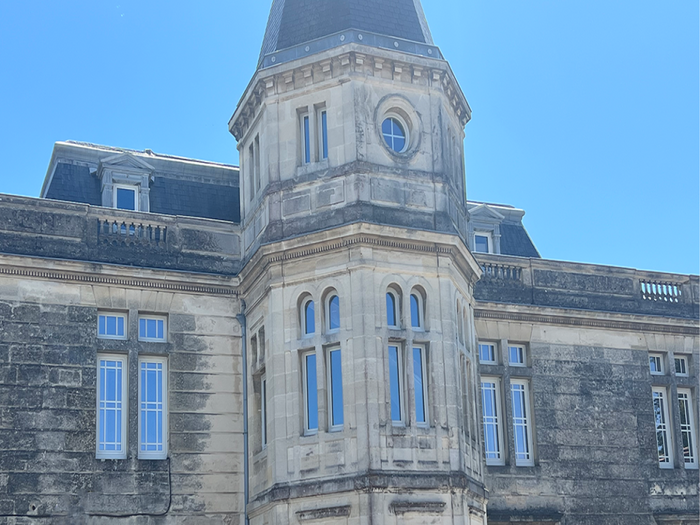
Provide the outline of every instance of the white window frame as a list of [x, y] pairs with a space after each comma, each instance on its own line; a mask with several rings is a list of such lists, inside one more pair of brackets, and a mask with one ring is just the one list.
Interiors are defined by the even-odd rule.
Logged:
[[261, 445], [262, 451], [266, 449], [268, 444], [267, 421], [267, 379], [265, 374], [263, 374], [260, 379], [261, 393], [261, 418], [260, 422], [261, 428]]
[[664, 387], [652, 387], [653, 396], [653, 400], [660, 399], [660, 406], [665, 423], [660, 426], [655, 422], [657, 441], [658, 442], [659, 433], [663, 433], [667, 451], [666, 461], [659, 461], [659, 467], [663, 469], [674, 469], [674, 458], [672, 424], [670, 416], [668, 401], [668, 390]]
[[[123, 340], [128, 340], [128, 316], [126, 313], [105, 311], [98, 311], [98, 317], [96, 330], [98, 339]], [[121, 335], [114, 335], [100, 334], [100, 317], [105, 316], [105, 330], [106, 332], [107, 317], [114, 317], [118, 319], [120, 318], [123, 319], [124, 325], [124, 334], [120, 336]]]
[[[304, 436], [310, 436], [317, 435], [319, 432], [320, 422], [318, 416], [318, 357], [315, 351], [309, 351], [301, 353], [302, 361], [302, 395], [303, 403], [304, 425]], [[308, 394], [309, 396], [308, 386], [309, 388], [307, 357], [312, 355], [316, 357], [316, 384], [317, 388], [316, 395], [317, 415], [316, 419], [317, 423], [317, 428], [310, 428], [309, 399]]]
[[[665, 375], [665, 359], [663, 354], [659, 353], [649, 353], [649, 369], [651, 375], [656, 375], [661, 376]], [[651, 361], [652, 357], [654, 359], [658, 359], [659, 367], [660, 369], [656, 371], [651, 371]]]
[[[687, 356], [683, 355], [674, 355], [674, 372], [677, 377], [689, 377], [689, 360]], [[681, 367], [685, 370], [678, 373], [677, 366], [677, 361], [683, 363]]]
[[[484, 253], [491, 254], [495, 253], [493, 241], [493, 233], [489, 231], [480, 231], [476, 230], [478, 231], [474, 231], [473, 238], [473, 245], [475, 253]], [[476, 236], [486, 237], [488, 242], [488, 248], [486, 252], [476, 252]]]
[[[329, 432], [335, 432], [342, 431], [344, 428], [345, 413], [344, 408], [344, 403], [342, 373], [342, 353], [340, 347], [336, 346], [328, 349], [326, 353], [326, 367], [327, 372], [326, 376], [326, 380], [328, 411], [328, 426]], [[341, 357], [341, 393], [343, 408], [343, 423], [339, 424], [334, 424], [334, 395], [332, 379], [333, 374], [331, 356], [332, 352], [339, 352]]]
[[[516, 379], [511, 379], [511, 389], [512, 413], [513, 439], [515, 446], [515, 465], [518, 467], [529, 467], [535, 465], [534, 456], [533, 422], [532, 415], [532, 406], [530, 398], [530, 388], [528, 380]], [[527, 434], [526, 439], [527, 452], [525, 458], [519, 458], [519, 453], [517, 449], [517, 436], [519, 427], [524, 428]], [[515, 395], [516, 391], [522, 394], [524, 418], [515, 418]]]
[[[683, 453], [683, 459], [686, 469], [698, 469], [698, 450], [696, 429], [695, 412], [692, 393], [691, 389], [682, 388], [678, 388], [678, 393], [679, 407], [681, 419], [680, 423], [681, 435], [681, 442], [683, 446], [683, 437], [688, 436], [690, 444], [689, 449], [689, 454], [686, 455], [684, 446]], [[684, 414], [686, 419], [686, 424], [683, 424], [683, 418]]]
[[411, 327], [413, 331], [425, 331], [425, 308], [424, 299], [422, 294], [416, 290], [414, 290], [410, 293], [409, 300], [409, 306], [411, 306], [411, 301], [413, 297], [416, 297], [418, 310], [418, 326], [413, 326], [413, 314], [412, 307], [410, 308], [411, 318]]
[[[327, 159], [329, 154], [328, 131], [328, 111], [324, 104], [316, 107], [317, 118], [318, 142], [317, 147], [318, 155], [318, 161], [323, 161]], [[323, 120], [325, 114], [326, 125], [324, 130]], [[324, 144], [325, 146], [325, 150], [326, 156], [324, 156]]]
[[[96, 459], [126, 459], [128, 447], [128, 413], [129, 409], [128, 396], [128, 359], [126, 355], [112, 354], [97, 354], [97, 360], [96, 419]], [[101, 373], [101, 361], [113, 361], [122, 363], [121, 406], [121, 437], [122, 451], [114, 451], [100, 450], [101, 414], [101, 392], [102, 388]]]
[[[301, 304], [301, 328], [303, 338], [313, 337], [316, 333], [316, 306], [312, 297], [308, 296], [304, 298]], [[307, 332], [307, 307], [309, 303], [313, 303], [314, 327], [314, 332]]]
[[[169, 428], [168, 419], [168, 363], [167, 357], [155, 356], [141, 356], [138, 360], [138, 458], [142, 460], [160, 460], [167, 459], [168, 455]], [[162, 416], [162, 451], [146, 451], [142, 450], [142, 436], [143, 424], [142, 411], [144, 407], [142, 405], [141, 396], [143, 387], [141, 370], [142, 364], [162, 364], [162, 404], [161, 408]]]
[[[497, 344], [488, 342], [479, 342], [478, 346], [479, 356], [478, 354], [480, 364], [489, 364], [494, 365], [498, 364], [497, 349]], [[492, 348], [493, 354], [493, 360], [482, 360], [481, 355], [481, 346], [487, 346]]]
[[[527, 367], [527, 349], [525, 345], [515, 344], [508, 344], [508, 360], [509, 366], [514, 367]], [[519, 355], [522, 359], [522, 362], [513, 362], [511, 359], [511, 349], [515, 349], [519, 350]]]
[[[139, 315], [138, 334], [138, 340], [146, 342], [153, 342], [166, 343], [168, 340], [168, 327], [167, 316], [147, 315]], [[141, 320], [147, 321], [151, 320], [163, 322], [163, 338], [150, 338], [141, 334]]]
[[[334, 292], [328, 294], [325, 303], [325, 314], [326, 324], [325, 328], [327, 333], [336, 333], [340, 331], [340, 304], [339, 295]], [[339, 324], [338, 328], [331, 328], [331, 314], [330, 305], [331, 301], [334, 297], [338, 297], [339, 320]]]
[[[484, 453], [486, 464], [493, 466], [501, 466], [505, 465], [504, 431], [503, 416], [503, 405], [501, 397], [501, 379], [497, 377], [490, 377], [486, 376], [481, 378], [481, 387], [482, 411], [484, 435]], [[493, 384], [495, 411], [495, 416], [488, 416], [495, 420], [487, 422], [483, 405], [484, 395], [484, 384]], [[497, 452], [498, 457], [493, 458], [486, 457], [489, 453], [486, 449], [486, 425], [495, 425], [497, 432], [497, 444], [499, 448]]]
[[[402, 154], [409, 150], [411, 143], [411, 131], [405, 119], [396, 112], [390, 112], [383, 116], [381, 127], [382, 140], [385, 147], [393, 153]], [[383, 130], [383, 125], [385, 121], [391, 119], [396, 120], [404, 132], [404, 147], [399, 151], [395, 150], [392, 145], [388, 143]], [[398, 136], [391, 134], [392, 139]]]
[[140, 211], [140, 186], [132, 184], [113, 184], [113, 209], [120, 209], [122, 208], [117, 208], [117, 194], [119, 189], [134, 191], [135, 209], [133, 210], [127, 210], [123, 209], [125, 211]]
[[[314, 155], [313, 124], [311, 116], [307, 108], [298, 111], [300, 130], [300, 151], [301, 165], [306, 166], [313, 163]], [[308, 158], [306, 151], [307, 145], [308, 143]], [[306, 124], [308, 121], [308, 131]]]
[[413, 385], [414, 389], [414, 403], [416, 422], [416, 426], [423, 428], [430, 428], [430, 414], [429, 391], [428, 383], [429, 379], [428, 362], [427, 349], [425, 345], [420, 345], [414, 344], [412, 347], [412, 357], [414, 369], [415, 367], [415, 358], [413, 354], [417, 348], [420, 353], [420, 358], [421, 366], [423, 406], [423, 415], [424, 421], [422, 422], [418, 420], [418, 411], [415, 380], [415, 368], [414, 371], [414, 381]]
[[403, 346], [399, 344], [389, 344], [387, 350], [388, 353], [390, 348], [395, 348], [397, 352], [397, 366], [398, 386], [400, 420], [394, 420], [391, 411], [391, 372], [390, 367], [388, 368], [389, 376], [387, 383], [389, 387], [389, 418], [391, 421], [393, 426], [397, 426], [401, 427], [405, 426], [406, 416], [406, 403], [404, 371], [405, 371]]
[[388, 289], [385, 293], [391, 295], [393, 299], [394, 307], [394, 318], [395, 324], [389, 324], [388, 317], [388, 310], [386, 307], [386, 294], [385, 297], [385, 319], [388, 327], [394, 329], [399, 329], [401, 325], [400, 313], [401, 309], [399, 299], [400, 301], [400, 297], [398, 293], [392, 289]]

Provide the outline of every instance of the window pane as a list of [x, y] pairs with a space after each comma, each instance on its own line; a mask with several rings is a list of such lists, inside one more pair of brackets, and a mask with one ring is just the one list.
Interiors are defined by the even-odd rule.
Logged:
[[120, 336], [124, 336], [124, 318], [122, 317], [117, 317], [117, 330], [116, 335], [122, 337]]
[[653, 403], [657, 434], [657, 443], [659, 462], [661, 466], [672, 466], [672, 459], [670, 453], [668, 428], [665, 398], [664, 393], [656, 390], [653, 394]]
[[513, 412], [513, 424], [515, 443], [516, 465], [531, 464], [530, 437], [530, 430], [529, 425], [527, 391], [525, 385], [519, 384], [511, 384]]
[[419, 423], [426, 423], [426, 415], [424, 393], [424, 378], [423, 361], [422, 357], [423, 349], [419, 348], [413, 348], [414, 384], [416, 404], [416, 421]]
[[489, 237], [480, 235], [475, 235], [475, 251], [479, 253], [489, 253]]
[[339, 300], [338, 296], [333, 296], [329, 303], [329, 330], [335, 330], [340, 328], [340, 319], [339, 304]]
[[412, 294], [410, 299], [411, 307], [411, 311], [412, 327], [417, 328], [421, 328], [420, 304], [418, 299], [416, 295]]
[[689, 393], [679, 391], [678, 394], [680, 418], [680, 423], [683, 451], [684, 463], [687, 465], [697, 465], [697, 456], [695, 438], [695, 431], [694, 427], [691, 397]]
[[321, 112], [322, 136], [322, 158], [324, 159], [328, 158], [328, 147], [327, 124], [327, 115], [326, 111]]
[[479, 344], [479, 357], [482, 362], [495, 362], [495, 348], [493, 345]]
[[106, 335], [106, 317], [102, 315], [99, 316], [98, 325], [98, 334], [101, 335]]
[[387, 317], [387, 322], [388, 326], [397, 326], [396, 314], [396, 310], [395, 299], [392, 293], [386, 293]]
[[401, 403], [402, 403], [400, 387], [400, 372], [399, 351], [398, 347], [390, 346], [389, 349], [389, 365], [390, 385], [391, 407], [391, 415], [392, 421], [399, 422], [402, 420], [402, 416]]
[[303, 126], [304, 124], [304, 163], [311, 163], [310, 140], [310, 136], [309, 117], [304, 115]]
[[307, 412], [307, 430], [318, 430], [318, 394], [316, 368], [316, 354], [309, 354], [305, 357], [306, 367]]
[[123, 386], [122, 361], [105, 359], [99, 359], [99, 373], [100, 387], [98, 393], [98, 451], [107, 452], [122, 452], [122, 431], [122, 390]]
[[510, 361], [511, 364], [524, 364], [524, 349], [521, 347], [509, 347], [509, 351]]
[[165, 386], [164, 377], [164, 364], [159, 362], [140, 362], [139, 388], [140, 410], [140, 453], [157, 453], [165, 451], [164, 430], [163, 426], [164, 416], [164, 390]]
[[340, 349], [330, 352], [330, 364], [331, 372], [330, 376], [331, 382], [331, 386], [332, 426], [338, 426], [343, 425], [344, 421], [343, 399], [342, 380], [342, 374], [341, 353]]
[[134, 189], [117, 188], [117, 208], [127, 210], [136, 210], [136, 193]]
[[266, 379], [262, 379], [261, 384], [261, 426], [262, 442], [263, 448], [267, 443], [267, 386]]
[[499, 418], [499, 409], [497, 399], [497, 384], [494, 382], [482, 382], [482, 405], [483, 415], [484, 437], [485, 453], [486, 459], [500, 460], [501, 456], [500, 447], [499, 427], [500, 423]]
[[311, 334], [315, 333], [315, 320], [314, 305], [313, 301], [308, 301], [305, 306], [305, 334]]
[[117, 333], [117, 329], [116, 324], [117, 318], [113, 316], [110, 316], [106, 317], [106, 335], [110, 335], [115, 336]]

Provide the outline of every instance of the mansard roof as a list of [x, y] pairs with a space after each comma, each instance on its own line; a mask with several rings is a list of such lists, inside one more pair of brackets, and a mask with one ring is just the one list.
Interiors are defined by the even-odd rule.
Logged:
[[[365, 44], [378, 47], [399, 48], [412, 53], [439, 56], [439, 50], [433, 46], [432, 37], [419, 0], [274, 0], [271, 10], [259, 60], [259, 68], [297, 58], [298, 53], [287, 53], [270, 60], [271, 56], [282, 50], [292, 50], [301, 46], [301, 52], [317, 52], [349, 42], [358, 40]], [[338, 34], [349, 30], [354, 30], [345, 35]], [[411, 43], [425, 44], [417, 47]]]

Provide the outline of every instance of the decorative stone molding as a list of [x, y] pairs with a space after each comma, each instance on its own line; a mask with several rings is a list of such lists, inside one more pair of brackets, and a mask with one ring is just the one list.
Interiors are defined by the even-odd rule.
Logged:
[[416, 501], [402, 501], [398, 502], [394, 502], [389, 506], [393, 514], [398, 515], [412, 514], [412, 513], [424, 515], [439, 515], [443, 513], [446, 506], [445, 502], [439, 501], [426, 502]]
[[340, 506], [302, 511], [296, 512], [297, 518], [300, 522], [318, 520], [322, 520], [330, 518], [349, 517], [351, 512], [351, 506], [347, 505], [348, 506]]

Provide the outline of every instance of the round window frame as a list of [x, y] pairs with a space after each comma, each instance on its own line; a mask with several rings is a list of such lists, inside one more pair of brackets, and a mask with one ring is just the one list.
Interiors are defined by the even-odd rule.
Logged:
[[[406, 152], [410, 148], [411, 140], [411, 135], [410, 128], [402, 117], [397, 112], [389, 112], [383, 116], [381, 125], [382, 129], [382, 140], [387, 148], [392, 152], [400, 155]], [[404, 146], [402, 150], [398, 151], [390, 146], [383, 132], [383, 126], [386, 121], [392, 119], [397, 121], [403, 131], [404, 139]]]
[[[421, 140], [422, 122], [420, 116], [411, 103], [409, 99], [402, 95], [394, 94], [385, 96], [379, 103], [374, 116], [376, 133], [385, 152], [396, 161], [401, 162], [407, 162], [413, 159], [419, 150]], [[400, 152], [395, 151], [385, 140], [382, 127], [387, 118], [393, 118], [397, 120], [403, 128], [406, 135], [406, 142], [403, 150]]]

